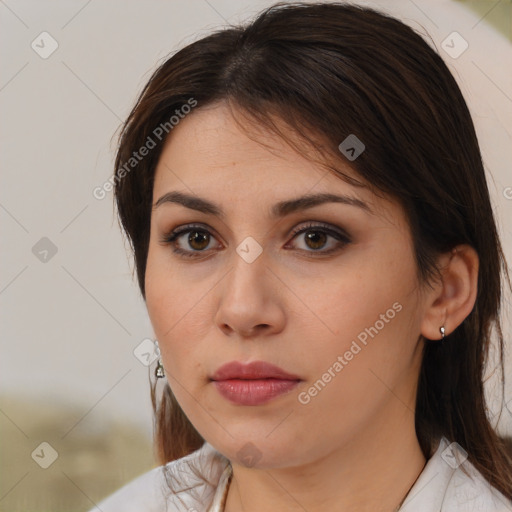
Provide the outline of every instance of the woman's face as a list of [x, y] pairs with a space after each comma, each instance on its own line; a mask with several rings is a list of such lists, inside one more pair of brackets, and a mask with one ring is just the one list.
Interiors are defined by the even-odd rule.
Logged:
[[[233, 461], [261, 468], [296, 466], [317, 460], [356, 441], [400, 435], [404, 425], [413, 425], [416, 384], [421, 361], [419, 338], [425, 305], [417, 280], [411, 235], [402, 208], [396, 203], [377, 197], [366, 188], [352, 186], [294, 151], [277, 136], [261, 131], [257, 143], [240, 130], [224, 105], [192, 112], [174, 128], [159, 160], [155, 177], [150, 240], [145, 283], [147, 307], [160, 346], [167, 379], [185, 414], [205, 440]], [[256, 361], [270, 363], [290, 374], [288, 379], [278, 378], [263, 367], [263, 375], [239, 372], [212, 380], [219, 367], [234, 361], [244, 364]], [[295, 201], [302, 196], [329, 194], [340, 196], [340, 201]], [[345, 173], [354, 174], [342, 160], [339, 165]], [[164, 241], [178, 231], [174, 241]]]

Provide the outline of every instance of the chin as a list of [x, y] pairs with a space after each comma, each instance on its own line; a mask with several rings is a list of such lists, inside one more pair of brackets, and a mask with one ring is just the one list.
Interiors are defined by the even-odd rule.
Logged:
[[270, 440], [267, 432], [263, 433], [250, 432], [249, 429], [245, 429], [244, 435], [225, 436], [221, 439], [209, 439], [205, 438], [214, 448], [228, 458], [233, 463], [247, 468], [262, 469], [272, 469], [296, 465], [301, 463], [296, 443], [291, 441], [294, 437], [290, 435], [282, 440], [278, 438]]

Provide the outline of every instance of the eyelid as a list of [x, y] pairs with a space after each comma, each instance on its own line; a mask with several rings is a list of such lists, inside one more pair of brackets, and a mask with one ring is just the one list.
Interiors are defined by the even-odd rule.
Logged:
[[307, 221], [305, 226], [303, 222], [296, 227], [290, 232], [289, 236], [294, 236], [301, 232], [311, 230], [318, 229], [322, 231], [329, 233], [327, 234], [333, 233], [343, 238], [348, 242], [351, 241], [351, 238], [346, 231], [340, 228], [324, 222], [320, 221]]

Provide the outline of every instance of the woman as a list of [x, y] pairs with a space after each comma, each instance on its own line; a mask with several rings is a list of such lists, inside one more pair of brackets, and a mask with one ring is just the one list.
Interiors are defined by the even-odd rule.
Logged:
[[116, 160], [115, 191], [120, 220], [132, 244], [140, 286], [161, 352], [155, 376], [166, 378], [161, 394], [152, 386], [160, 467], [143, 475], [98, 505], [103, 512], [177, 510], [223, 512], [330, 510], [386, 512], [497, 511], [512, 510], [512, 460], [487, 418], [483, 389], [483, 374], [493, 328], [503, 352], [499, 315], [501, 295], [500, 275], [507, 270], [496, 229], [475, 131], [463, 97], [444, 62], [419, 35], [398, 20], [366, 8], [336, 3], [297, 4], [283, 3], [267, 9], [247, 26], [226, 28], [185, 47], [166, 61], [152, 76], [123, 127]]

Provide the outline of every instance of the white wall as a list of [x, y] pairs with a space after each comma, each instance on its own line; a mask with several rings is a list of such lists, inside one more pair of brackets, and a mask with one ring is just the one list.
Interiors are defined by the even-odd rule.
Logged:
[[[273, 2], [246, 0], [100, 1], [7, 1], [0, 3], [0, 87], [2, 174], [0, 205], [3, 255], [0, 282], [2, 341], [0, 379], [2, 394], [25, 393], [43, 402], [61, 399], [81, 405], [89, 413], [82, 421], [85, 426], [109, 415], [135, 422], [151, 434], [151, 415], [149, 403], [148, 370], [133, 356], [133, 348], [153, 333], [131, 271], [113, 210], [112, 195], [101, 201], [92, 197], [93, 188], [101, 184], [112, 174], [113, 146], [110, 139], [130, 109], [137, 94], [162, 57], [228, 21], [240, 20]], [[382, 1], [366, 2], [398, 15], [418, 28], [425, 27], [457, 77], [474, 116], [487, 169], [492, 174], [491, 189], [508, 258], [512, 262], [512, 189], [507, 200], [505, 187], [512, 187], [510, 164], [512, 112], [512, 79], [509, 71], [512, 53], [510, 42], [461, 4], [444, 1]], [[455, 60], [441, 50], [441, 43], [453, 30], [458, 32], [470, 43], [466, 52]], [[50, 33], [60, 46], [45, 60], [31, 48], [31, 42], [43, 31]], [[59, 251], [46, 264], [38, 260], [31, 249], [42, 237], [48, 237]], [[504, 428], [511, 432], [511, 414], [504, 415]], [[0, 402], [0, 422], [10, 413]], [[63, 434], [73, 425], [55, 424]], [[510, 341], [510, 322], [504, 333]], [[512, 399], [512, 389], [509, 382], [508, 399]], [[506, 370], [511, 374], [510, 356]]]

